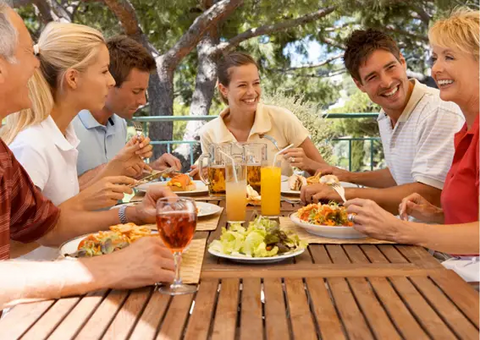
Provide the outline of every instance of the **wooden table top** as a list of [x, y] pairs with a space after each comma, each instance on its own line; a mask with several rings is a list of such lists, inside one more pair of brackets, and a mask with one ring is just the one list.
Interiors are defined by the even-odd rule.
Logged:
[[[424, 248], [399, 245], [310, 245], [307, 252], [289, 261], [268, 265], [239, 265], [206, 254], [197, 293], [172, 297], [160, 294], [152, 287], [123, 291], [105, 290], [78, 297], [72, 297], [15, 306], [0, 322], [0, 339], [242, 339], [454, 339], [479, 339], [479, 294], [453, 272], [444, 268]], [[199, 232], [195, 237], [217, 238], [220, 232], [218, 227], [215, 232]], [[287, 214], [296, 207], [283, 203], [283, 213]], [[220, 227], [226, 222], [223, 215], [218, 222]]]

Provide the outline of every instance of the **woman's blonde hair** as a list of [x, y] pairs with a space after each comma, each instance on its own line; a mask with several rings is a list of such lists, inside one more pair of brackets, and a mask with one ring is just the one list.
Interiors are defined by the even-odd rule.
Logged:
[[51, 113], [54, 103], [55, 94], [63, 90], [64, 84], [64, 75], [68, 69], [74, 69], [80, 72], [85, 71], [93, 62], [97, 56], [101, 45], [105, 45], [105, 41], [101, 33], [95, 29], [82, 25], [67, 23], [50, 22], [41, 34], [38, 41], [40, 66], [34, 73], [28, 84], [30, 97], [33, 107], [10, 115], [6, 118], [6, 125], [1, 129], [0, 137], [9, 145], [21, 131], [28, 127], [39, 123], [46, 119]]
[[453, 47], [465, 53], [473, 54], [475, 60], [479, 60], [480, 36], [480, 27], [479, 23], [480, 19], [480, 12], [465, 8], [458, 8], [447, 18], [439, 20], [430, 28], [428, 35], [431, 44], [447, 48], [452, 48]]

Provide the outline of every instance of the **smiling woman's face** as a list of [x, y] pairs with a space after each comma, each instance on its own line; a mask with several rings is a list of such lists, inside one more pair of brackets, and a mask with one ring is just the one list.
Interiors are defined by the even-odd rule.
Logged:
[[230, 83], [227, 87], [219, 83], [219, 89], [224, 97], [228, 99], [230, 110], [240, 110], [244, 112], [255, 112], [261, 95], [260, 77], [256, 65], [251, 64], [229, 68], [228, 71], [230, 75]]
[[441, 100], [454, 102], [462, 108], [469, 105], [478, 105], [479, 91], [479, 64], [473, 54], [464, 52], [454, 48], [448, 48], [432, 45], [433, 52], [432, 57], [433, 64], [432, 71], [432, 75], [439, 87]]

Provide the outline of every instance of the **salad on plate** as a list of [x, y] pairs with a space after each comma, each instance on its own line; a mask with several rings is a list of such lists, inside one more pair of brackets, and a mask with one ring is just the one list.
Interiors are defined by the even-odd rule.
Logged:
[[293, 253], [306, 248], [308, 243], [299, 239], [298, 235], [291, 232], [282, 230], [277, 222], [261, 216], [249, 223], [248, 228], [243, 227], [241, 223], [232, 223], [228, 229], [222, 227], [222, 233], [219, 240], [214, 240], [209, 246], [209, 251], [220, 254], [254, 258], [265, 258], [279, 256]]
[[299, 209], [297, 213], [298, 218], [302, 221], [312, 224], [316, 225], [331, 226], [351, 226], [354, 224], [348, 220], [348, 214], [345, 207], [339, 205], [335, 203], [325, 204], [317, 203], [313, 203]]

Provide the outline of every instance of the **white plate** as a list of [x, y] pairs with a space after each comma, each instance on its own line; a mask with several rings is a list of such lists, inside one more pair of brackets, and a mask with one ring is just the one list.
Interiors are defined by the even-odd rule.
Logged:
[[197, 216], [200, 217], [202, 217], [212, 215], [217, 213], [221, 211], [223, 209], [217, 205], [212, 204], [203, 202], [195, 202], [196, 206], [198, 207], [199, 211]]
[[[282, 194], [293, 195], [300, 195], [300, 191], [298, 190], [291, 190], [289, 187], [289, 186], [288, 182], [282, 182], [281, 185], [281, 192]], [[346, 182], [340, 182], [341, 186], [345, 188], [352, 187], [358, 187], [358, 185], [352, 183]]]
[[[59, 251], [59, 258], [71, 259], [75, 259], [74, 258], [69, 256], [65, 256], [65, 254], [71, 254], [76, 252], [78, 248], [79, 243], [85, 238], [89, 236], [91, 234], [85, 234], [87, 235], [80, 236], [71, 240], [66, 242], [60, 246]], [[157, 234], [159, 232], [155, 230], [151, 230], [152, 233]]]
[[274, 263], [282, 261], [289, 258], [297, 256], [303, 253], [306, 249], [300, 249], [287, 253], [270, 257], [250, 257], [243, 255], [230, 255], [224, 254], [208, 249], [208, 252], [213, 255], [222, 258], [228, 259], [234, 262], [249, 264], [263, 264]]
[[281, 182], [285, 182], [288, 181], [289, 177], [290, 176], [282, 175], [281, 176]]
[[[208, 188], [202, 181], [198, 180], [196, 180], [192, 181], [196, 184], [196, 189], [191, 191], [175, 191], [176, 194], [184, 196], [192, 194], [208, 193]], [[135, 188], [137, 189], [137, 190], [142, 192], [146, 192], [149, 186], [154, 185], [159, 185], [166, 186], [168, 182], [151, 182], [143, 184], [142, 184]]]
[[328, 226], [311, 224], [306, 222], [299, 219], [297, 213], [293, 213], [289, 218], [297, 225], [303, 228], [308, 232], [312, 234], [329, 238], [348, 239], [354, 239], [365, 238], [368, 236], [356, 231], [353, 227], [339, 226]]

